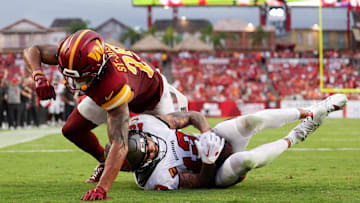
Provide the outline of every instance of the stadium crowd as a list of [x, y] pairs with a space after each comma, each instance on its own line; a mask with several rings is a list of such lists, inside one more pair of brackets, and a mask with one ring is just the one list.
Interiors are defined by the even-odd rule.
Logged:
[[6, 53], [8, 54], [0, 54], [0, 128], [19, 129], [33, 127], [45, 127], [49, 126], [62, 125], [77, 103], [71, 92], [62, 84], [63, 78], [55, 65], [44, 69], [47, 75], [51, 78], [51, 82], [55, 87], [57, 95], [56, 99], [40, 101], [35, 92], [33, 80], [31, 76], [26, 70], [24, 66], [22, 55], [20, 54]]
[[[170, 75], [173, 79], [173, 85], [187, 96], [190, 101], [215, 101], [220, 102], [228, 100], [239, 102], [247, 102], [276, 101], [288, 99], [311, 99], [320, 100], [330, 95], [319, 91], [319, 85], [320, 81], [318, 56], [318, 52], [269, 51], [270, 52], [234, 53], [213, 52], [207, 53], [196, 53], [182, 52], [172, 58]], [[72, 94], [62, 83], [63, 78], [55, 65], [43, 70], [55, 87], [58, 96], [56, 100], [40, 101], [34, 92], [33, 81], [30, 75], [26, 70], [21, 53], [1, 53], [0, 58], [0, 126], [12, 129], [36, 126], [41, 127], [51, 125], [62, 124], [75, 106], [77, 101]], [[324, 52], [324, 75], [323, 79], [325, 88], [360, 88], [360, 52], [342, 51], [333, 50]], [[143, 54], [157, 67], [162, 71], [164, 67], [164, 57], [160, 54]], [[350, 100], [360, 100], [360, 94], [347, 94]]]
[[[320, 82], [318, 52], [301, 52], [279, 51], [277, 52], [236, 53], [228, 54], [221, 53], [201, 54], [197, 54], [183, 53], [173, 60], [172, 75], [175, 81], [174, 86], [184, 93], [190, 101], [200, 100], [211, 101], [218, 101], [233, 100], [242, 102], [267, 101], [272, 101], [290, 99], [306, 99], [321, 100], [328, 96], [328, 93], [322, 93], [319, 88]], [[360, 88], [360, 69], [359, 64], [360, 52], [342, 52], [334, 50], [324, 52], [324, 75], [323, 79], [325, 88], [334, 88], [338, 89], [347, 88]], [[348, 94], [349, 99], [357, 100], [360, 99], [359, 94]]]

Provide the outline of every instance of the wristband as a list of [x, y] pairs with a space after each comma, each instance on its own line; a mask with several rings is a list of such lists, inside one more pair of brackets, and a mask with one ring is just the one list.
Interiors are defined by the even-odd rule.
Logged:
[[34, 81], [36, 81], [36, 76], [41, 75], [45, 76], [45, 73], [41, 71], [33, 71], [32, 76]]

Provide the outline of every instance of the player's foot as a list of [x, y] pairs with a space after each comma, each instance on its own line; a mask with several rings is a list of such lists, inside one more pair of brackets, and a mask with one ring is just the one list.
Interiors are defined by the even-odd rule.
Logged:
[[335, 111], [343, 109], [347, 102], [347, 98], [346, 95], [342, 94], [335, 94], [333, 95], [328, 97], [324, 100], [319, 103], [312, 106], [307, 110], [313, 111], [312, 110], [312, 109], [319, 105], [324, 106], [327, 110], [327, 114], [328, 114]]
[[94, 183], [99, 181], [101, 177], [104, 170], [104, 163], [100, 163], [94, 170], [95, 170], [92, 176], [86, 181], [84, 182], [87, 183]]
[[291, 141], [291, 146], [292, 146], [299, 143], [303, 141], [319, 127], [322, 123], [328, 114], [327, 109], [325, 105], [317, 105], [313, 107], [312, 106], [312, 110], [303, 121], [296, 126], [285, 138], [289, 139], [290, 143]]

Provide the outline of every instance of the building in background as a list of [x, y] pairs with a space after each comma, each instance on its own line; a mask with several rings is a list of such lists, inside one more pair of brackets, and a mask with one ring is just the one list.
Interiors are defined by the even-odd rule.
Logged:
[[[98, 33], [102, 36], [106, 43], [107, 42], [112, 42], [113, 45], [115, 41], [115, 44], [120, 43], [120, 37], [123, 33], [127, 31], [128, 27], [128, 26], [123, 23], [119, 21], [114, 18], [111, 18], [106, 21], [95, 28]], [[130, 45], [129, 41], [125, 41], [125, 46], [129, 46]]]
[[[319, 24], [314, 24], [305, 26], [304, 27], [295, 25], [292, 29], [291, 36], [291, 41], [296, 44], [295, 50], [300, 51], [304, 51], [315, 50], [319, 48]], [[349, 49], [348, 44], [347, 31], [346, 27], [344, 27], [342, 23], [337, 24], [338, 23], [328, 24], [328, 26], [324, 26], [322, 31], [323, 35], [323, 50], [334, 49], [338, 50]]]
[[165, 34], [166, 30], [170, 27], [174, 29], [174, 35], [179, 36], [180, 40], [185, 38], [188, 36], [193, 36], [198, 38], [202, 35], [200, 31], [205, 28], [209, 25], [211, 25], [210, 21], [209, 21], [205, 19], [188, 19], [184, 18], [182, 19], [176, 20], [172, 20], [166, 19], [156, 20], [153, 25], [155, 27], [157, 35], [161, 36]]
[[[230, 35], [226, 39], [225, 44], [225, 48], [229, 51], [244, 51], [267, 50], [273, 50], [275, 47], [275, 28], [268, 26], [261, 26], [264, 35], [266, 35], [257, 45], [253, 46], [252, 44], [254, 39], [254, 35], [256, 35], [257, 29], [254, 25], [250, 23], [246, 23], [242, 20], [238, 19], [224, 19], [216, 22], [214, 26], [214, 32], [220, 33], [221, 32], [225, 33]], [[230, 37], [231, 34], [234, 37]]]
[[54, 44], [58, 42], [56, 38], [52, 37], [52, 30], [49, 28], [27, 19], [22, 19], [15, 22], [5, 27], [0, 30], [0, 52], [4, 53], [5, 52], [19, 53], [25, 48], [37, 44]]
[[76, 23], [81, 24], [85, 24], [85, 22], [80, 18], [58, 18], [54, 19], [50, 26], [50, 27], [52, 31], [51, 38], [52, 36], [53, 40], [57, 42], [57, 44], [61, 42], [69, 33], [69, 29], [68, 29], [72, 24]]

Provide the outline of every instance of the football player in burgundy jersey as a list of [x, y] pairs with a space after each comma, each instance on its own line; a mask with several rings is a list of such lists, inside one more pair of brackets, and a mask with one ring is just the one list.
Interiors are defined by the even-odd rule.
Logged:
[[[192, 188], [227, 187], [242, 181], [251, 170], [265, 166], [290, 147], [303, 141], [318, 128], [329, 113], [343, 108], [347, 101], [346, 96], [342, 94], [336, 94], [323, 101], [308, 108], [302, 109], [291, 108], [287, 109], [276, 109], [266, 110], [224, 121], [215, 126], [211, 131], [206, 131], [210, 128], [204, 116], [197, 112], [177, 112], [165, 115], [140, 115], [132, 118], [130, 122], [129, 143], [129, 150], [127, 156], [127, 160], [134, 174], [137, 185], [143, 189], [150, 190], [165, 190], [185, 188]], [[296, 126], [287, 136], [274, 142], [268, 143], [247, 151], [246, 148], [252, 136], [263, 129], [280, 127], [288, 123], [299, 119], [305, 119]], [[190, 124], [199, 129], [203, 133], [197, 136], [182, 133], [178, 130]], [[109, 143], [106, 148], [106, 152], [112, 148]], [[231, 145], [224, 144], [223, 138]]]
[[[87, 182], [99, 182], [96, 189], [89, 191], [82, 200], [107, 199], [106, 193], [111, 186], [123, 164], [128, 148], [129, 111], [137, 113], [161, 114], [174, 112], [174, 107], [170, 93], [171, 89], [166, 80], [150, 63], [133, 52], [115, 47], [105, 43], [99, 34], [90, 30], [81, 30], [66, 37], [59, 46], [45, 45], [34, 46], [24, 50], [24, 58], [26, 63], [30, 68], [35, 82], [37, 95], [42, 99], [50, 99], [56, 97], [53, 86], [49, 82], [42, 71], [41, 63], [58, 65], [60, 71], [67, 81], [68, 87], [76, 91], [82, 90], [87, 96], [77, 107], [68, 118], [62, 129], [63, 135], [83, 150], [97, 159], [100, 163], [95, 172], [94, 177], [90, 178]], [[99, 143], [97, 137], [90, 131], [103, 122], [107, 122], [108, 136], [113, 146], [105, 163], [104, 149]], [[187, 110], [186, 102], [182, 108]]]

